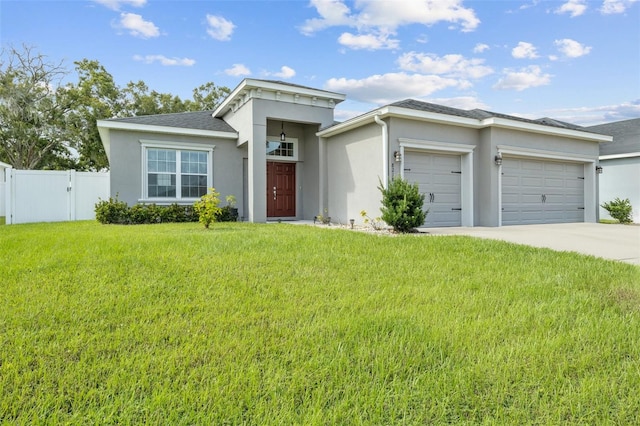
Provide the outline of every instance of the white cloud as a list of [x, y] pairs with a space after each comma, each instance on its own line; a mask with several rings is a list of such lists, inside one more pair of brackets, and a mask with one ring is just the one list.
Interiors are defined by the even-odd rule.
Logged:
[[519, 59], [534, 59], [538, 57], [538, 55], [536, 51], [536, 47], [532, 44], [527, 42], [519, 42], [517, 46], [512, 49], [512, 57]]
[[269, 73], [268, 75], [272, 75], [276, 77], [284, 79], [288, 79], [294, 77], [296, 74], [295, 70], [287, 66], [282, 66], [280, 72], [273, 73]]
[[119, 27], [128, 31], [131, 35], [145, 39], [159, 36], [160, 34], [159, 28], [152, 22], [144, 20], [141, 15], [130, 13], [121, 13], [120, 18]]
[[354, 10], [350, 9], [343, 0], [311, 0], [310, 5], [315, 8], [320, 17], [306, 20], [298, 29], [304, 34], [309, 35], [330, 27], [343, 26], [357, 29], [358, 34], [343, 33], [340, 42], [349, 48], [383, 49], [396, 48], [399, 41], [387, 38], [396, 34], [396, 30], [402, 26], [417, 24], [430, 26], [442, 22], [447, 22], [461, 28], [464, 33], [475, 30], [480, 22], [473, 9], [462, 7], [462, 0], [397, 0], [393, 1], [359, 0], [353, 3]]
[[570, 0], [565, 3], [555, 10], [555, 13], [559, 14], [568, 13], [573, 17], [579, 16], [583, 14], [587, 9], [587, 5], [585, 4], [585, 0]]
[[402, 70], [416, 72], [424, 74], [437, 74], [444, 75], [448, 77], [454, 77], [478, 79], [493, 73], [494, 72], [492, 68], [484, 65], [484, 59], [473, 58], [467, 59], [458, 54], [450, 54], [440, 57], [433, 54], [427, 54], [415, 52], [408, 52], [399, 57], [398, 64]]
[[235, 26], [232, 22], [220, 16], [211, 15], [207, 14], [206, 18], [208, 26], [207, 30], [207, 34], [216, 40], [222, 41], [226, 41], [230, 40]]
[[311, 7], [315, 7], [320, 17], [306, 20], [304, 24], [299, 28], [302, 33], [306, 35], [310, 35], [318, 31], [334, 26], [354, 26], [355, 20], [351, 17], [349, 8], [340, 0], [311, 0], [310, 5]]
[[338, 42], [342, 45], [354, 50], [366, 49], [367, 50], [392, 49], [397, 49], [399, 46], [399, 40], [395, 39], [389, 39], [389, 34], [368, 34], [356, 35], [346, 32], [338, 38]]
[[325, 89], [347, 94], [348, 98], [353, 100], [380, 104], [384, 104], [407, 98], [425, 97], [437, 91], [452, 87], [466, 87], [466, 82], [461, 82], [457, 80], [433, 75], [398, 73], [388, 73], [381, 75], [375, 75], [361, 79], [333, 78], [327, 81]]
[[589, 54], [591, 50], [591, 46], [586, 46], [574, 40], [570, 39], [562, 39], [560, 40], [555, 40], [554, 44], [555, 44], [560, 52], [567, 57], [571, 58], [575, 58], [583, 56]]
[[251, 71], [243, 64], [232, 64], [234, 65], [230, 68], [229, 68], [224, 71], [226, 75], [233, 76], [246, 76], [251, 74]]
[[135, 7], [141, 7], [146, 4], [147, 0], [94, 0], [94, 2], [102, 5], [110, 9], [115, 10], [120, 10], [122, 5], [127, 5]]
[[481, 53], [485, 51], [490, 49], [489, 45], [482, 43], [478, 43], [473, 49], [473, 53]]
[[143, 62], [149, 64], [157, 62], [164, 66], [193, 66], [196, 62], [195, 60], [188, 58], [169, 58], [163, 55], [148, 55], [144, 56], [138, 55], [134, 55], [133, 59], [137, 61]]
[[640, 98], [632, 101], [619, 104], [591, 107], [570, 108], [549, 110], [541, 114], [555, 118], [559, 120], [565, 121], [581, 125], [586, 126], [629, 119], [640, 118]]
[[500, 79], [493, 87], [494, 89], [507, 90], [512, 90], [521, 91], [529, 88], [547, 85], [550, 84], [551, 76], [550, 74], [544, 74], [539, 66], [532, 65], [519, 70], [507, 69], [503, 70], [504, 77]]
[[604, 0], [602, 6], [600, 10], [602, 14], [618, 14], [623, 13], [636, 2], [639, 0]]

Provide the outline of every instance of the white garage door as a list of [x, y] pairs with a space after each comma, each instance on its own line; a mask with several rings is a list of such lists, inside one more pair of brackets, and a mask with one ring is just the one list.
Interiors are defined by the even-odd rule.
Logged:
[[584, 164], [577, 163], [511, 158], [504, 158], [502, 168], [502, 225], [584, 222]]
[[452, 155], [428, 153], [417, 151], [405, 151], [404, 170], [404, 178], [411, 183], [418, 183], [420, 192], [426, 195], [424, 209], [429, 210], [424, 226], [433, 227], [461, 226], [461, 155]]

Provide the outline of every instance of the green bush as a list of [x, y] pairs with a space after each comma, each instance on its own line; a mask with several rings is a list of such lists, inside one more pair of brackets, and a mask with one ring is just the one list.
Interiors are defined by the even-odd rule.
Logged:
[[115, 198], [110, 197], [108, 200], [100, 200], [95, 206], [96, 219], [103, 224], [124, 224], [129, 223], [129, 208], [126, 202], [117, 200], [117, 194]]
[[200, 200], [194, 203], [194, 209], [198, 216], [199, 222], [203, 224], [208, 229], [211, 223], [216, 222], [217, 218], [220, 214], [221, 210], [218, 206], [220, 202], [219, 196], [220, 194], [214, 188], [210, 188], [208, 193], [202, 196]]
[[381, 182], [378, 188], [382, 194], [381, 218], [396, 231], [404, 233], [409, 232], [415, 228], [423, 225], [428, 211], [423, 211], [422, 208], [424, 203], [425, 195], [420, 193], [417, 184], [412, 184], [399, 177], [395, 177], [389, 184], [385, 190]]
[[601, 207], [605, 209], [609, 214], [613, 218], [617, 220], [621, 223], [632, 223], [632, 209], [633, 211], [629, 198], [622, 200], [619, 198], [615, 198], [615, 200], [602, 204]]
[[101, 200], [95, 205], [96, 219], [103, 224], [146, 224], [174, 222], [194, 222], [198, 220], [198, 216], [195, 213], [192, 206], [182, 206], [175, 203], [168, 206], [161, 206], [154, 204], [137, 204], [129, 207], [126, 202], [117, 200], [117, 196], [115, 199]]

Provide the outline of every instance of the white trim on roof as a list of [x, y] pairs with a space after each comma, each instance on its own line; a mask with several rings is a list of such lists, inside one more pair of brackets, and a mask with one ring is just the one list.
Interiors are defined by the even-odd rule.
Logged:
[[627, 158], [640, 157], [640, 152], [630, 152], [632, 153], [615, 154], [607, 155], [603, 155], [599, 157], [599, 160], [605, 160], [620, 159]]
[[315, 134], [320, 137], [331, 137], [352, 129], [374, 122], [374, 116], [379, 114], [380, 118], [394, 117], [426, 121], [479, 129], [490, 127], [496, 127], [564, 137], [576, 138], [596, 142], [611, 142], [614, 137], [584, 131], [560, 128], [539, 124], [506, 119], [499, 117], [493, 117], [481, 120], [453, 115], [412, 109], [395, 106], [386, 106], [322, 130]]
[[[261, 98], [260, 90], [277, 93], [276, 99], [282, 94], [297, 95], [312, 98], [318, 98], [333, 101], [328, 104], [334, 106], [338, 103], [346, 100], [346, 95], [333, 92], [276, 82], [253, 79], [244, 79], [224, 100], [216, 109], [212, 114], [213, 117], [220, 117], [226, 113], [235, 103], [244, 103], [248, 96]], [[257, 91], [254, 93], [249, 93], [253, 90]]]
[[0, 167], [5, 168], [12, 168], [13, 166], [7, 163], [1, 162], [0, 160]]

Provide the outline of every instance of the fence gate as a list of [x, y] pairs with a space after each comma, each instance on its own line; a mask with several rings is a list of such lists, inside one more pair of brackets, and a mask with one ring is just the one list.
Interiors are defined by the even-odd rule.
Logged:
[[95, 219], [94, 206], [100, 199], [109, 199], [109, 174], [92, 172], [23, 170], [7, 169], [6, 174], [6, 224], [13, 224], [35, 222], [47, 222], [81, 220]]

